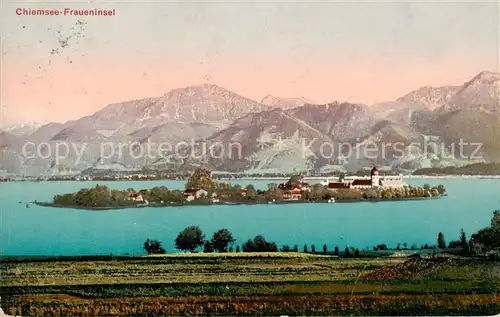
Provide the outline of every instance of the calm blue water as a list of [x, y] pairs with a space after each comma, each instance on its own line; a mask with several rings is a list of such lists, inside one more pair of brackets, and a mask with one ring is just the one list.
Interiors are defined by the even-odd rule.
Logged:
[[[493, 210], [500, 208], [500, 181], [492, 179], [455, 179], [451, 180], [409, 180], [410, 185], [444, 184], [447, 189], [449, 196], [442, 199], [425, 201], [337, 204], [260, 205], [256, 206], [206, 206], [130, 209], [107, 211], [91, 211], [40, 207], [35, 205], [25, 208], [25, 203], [32, 201], [50, 201], [55, 194], [73, 192], [83, 187], [95, 186], [98, 182], [0, 183], [0, 255], [50, 255], [143, 254], [142, 245], [146, 238], [160, 239], [169, 253], [174, 251], [174, 240], [179, 231], [190, 225], [199, 225], [209, 238], [218, 228], [227, 228], [232, 231], [240, 244], [259, 233], [280, 245], [286, 244], [299, 246], [315, 244], [319, 251], [325, 243], [330, 249], [337, 245], [341, 248], [351, 246], [363, 249], [382, 242], [394, 247], [398, 243], [418, 244], [435, 244], [438, 232], [443, 232], [447, 241], [458, 238], [461, 227], [468, 234], [489, 225]], [[126, 182], [99, 182], [115, 189], [133, 188], [138, 189], [164, 185], [170, 188], [183, 188], [183, 181]], [[244, 185], [251, 182], [260, 188], [265, 188], [270, 181], [235, 182]]]

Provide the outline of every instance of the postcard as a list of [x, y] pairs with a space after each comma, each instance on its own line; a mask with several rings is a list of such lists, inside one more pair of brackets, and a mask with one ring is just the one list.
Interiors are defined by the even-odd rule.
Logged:
[[142, 1], [2, 0], [1, 7], [0, 108], [0, 316], [417, 316], [483, 316], [500, 314], [500, 132], [499, 1], [405, 1], [160, 0]]

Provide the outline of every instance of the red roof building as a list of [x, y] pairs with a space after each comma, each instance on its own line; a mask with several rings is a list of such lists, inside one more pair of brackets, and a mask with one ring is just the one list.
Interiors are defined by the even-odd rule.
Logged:
[[353, 186], [372, 186], [372, 180], [370, 179], [356, 179], [350, 184]]
[[341, 182], [337, 182], [333, 183], [331, 182], [327, 184], [328, 189], [349, 189], [351, 184], [352, 183]]
[[298, 200], [302, 197], [302, 193], [303, 191], [299, 188], [295, 188], [295, 189], [283, 191], [283, 199], [288, 200]]

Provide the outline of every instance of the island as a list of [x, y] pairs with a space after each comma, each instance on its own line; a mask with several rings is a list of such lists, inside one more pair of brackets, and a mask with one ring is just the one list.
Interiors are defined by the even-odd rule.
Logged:
[[55, 196], [52, 202], [35, 202], [36, 205], [54, 207], [103, 210], [112, 209], [201, 205], [233, 205], [303, 203], [329, 203], [399, 201], [406, 200], [436, 199], [445, 195], [446, 191], [443, 185], [433, 186], [414, 187], [405, 183], [401, 176], [381, 176], [375, 166], [368, 177], [348, 178], [342, 175], [335, 181], [327, 179], [313, 185], [306, 183], [301, 175], [293, 175], [287, 182], [279, 184], [271, 183], [266, 190], [261, 190], [250, 184], [245, 187], [238, 185], [214, 181], [210, 170], [203, 168], [197, 169], [187, 180], [185, 190], [171, 189], [164, 186], [138, 190], [131, 188], [124, 190], [111, 189], [106, 186], [98, 185], [93, 188], [85, 188], [73, 193], [64, 194]]

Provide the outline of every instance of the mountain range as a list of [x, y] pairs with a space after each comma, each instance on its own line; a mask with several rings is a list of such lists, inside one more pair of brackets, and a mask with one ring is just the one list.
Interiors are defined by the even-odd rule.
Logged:
[[[483, 71], [460, 86], [424, 87], [417, 89], [395, 100], [369, 105], [340, 102], [317, 104], [305, 98], [281, 98], [268, 95], [259, 102], [242, 96], [221, 87], [209, 84], [173, 89], [162, 96], [111, 104], [92, 114], [66, 123], [28, 124], [0, 129], [0, 171], [22, 175], [74, 173], [96, 169], [135, 170], [147, 169], [180, 171], [203, 165], [215, 170], [260, 173], [284, 173], [310, 171], [352, 171], [375, 165], [403, 172], [412, 171], [419, 168], [457, 166], [480, 161], [494, 162], [500, 160], [500, 73]], [[70, 145], [67, 157], [56, 160], [55, 147], [62, 143]], [[172, 145], [165, 149], [151, 148], [149, 155], [137, 155], [141, 148], [162, 143]], [[32, 141], [39, 153], [26, 153], [22, 147]], [[481, 147], [470, 144], [459, 148], [458, 143], [481, 143]], [[378, 151], [377, 155], [367, 155], [374, 146]], [[104, 149], [115, 154], [102, 156]]]

